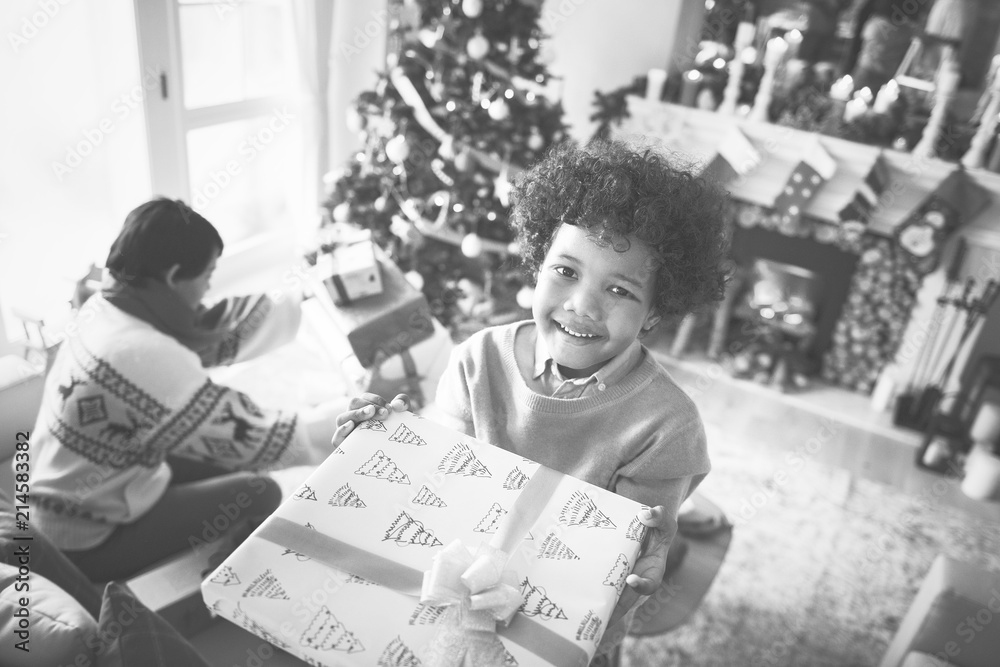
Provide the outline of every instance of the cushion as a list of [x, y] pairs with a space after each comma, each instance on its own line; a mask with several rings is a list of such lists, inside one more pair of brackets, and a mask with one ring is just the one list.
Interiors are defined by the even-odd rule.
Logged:
[[143, 605], [126, 585], [118, 582], [111, 582], [105, 587], [98, 626], [97, 643], [98, 667], [121, 667], [141, 665], [145, 667], [211, 667], [192, 645], [161, 617]]
[[[100, 592], [72, 562], [42, 534], [33, 530], [26, 532], [16, 530], [14, 513], [8, 498], [7, 502], [0, 500], [0, 562], [17, 565], [17, 555], [19, 546], [30, 543], [31, 575], [41, 575], [68, 593], [85, 608], [94, 619], [99, 617], [101, 602]], [[30, 542], [12, 539], [16, 535], [33, 537]]]
[[905, 657], [900, 667], [957, 667], [952, 663], [944, 661], [930, 654], [918, 651], [910, 651]]
[[[945, 589], [936, 596], [926, 614], [911, 646], [911, 651], [922, 651], [933, 656], [944, 665], [952, 663], [960, 667], [978, 667], [982, 665], [997, 666], [996, 656], [1000, 653], [1000, 634], [993, 629], [989, 622], [997, 616], [980, 601], [969, 599], [955, 590]], [[976, 630], [984, 627], [988, 628], [986, 632]], [[927, 666], [936, 665], [932, 661]]]
[[[92, 664], [96, 656], [92, 646], [98, 623], [74, 598], [45, 577], [33, 571], [28, 575], [28, 580], [18, 579], [19, 567], [2, 562], [0, 566], [0, 638], [0, 665], [72, 665], [81, 657], [80, 664]], [[25, 639], [28, 652], [21, 651], [17, 646]], [[26, 632], [21, 622], [28, 624]], [[25, 635], [17, 635], [17, 631], [24, 631]]]

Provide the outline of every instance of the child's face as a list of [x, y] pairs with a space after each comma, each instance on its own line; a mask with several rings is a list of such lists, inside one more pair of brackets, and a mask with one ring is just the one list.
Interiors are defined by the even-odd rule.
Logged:
[[588, 230], [564, 223], [556, 232], [539, 273], [533, 301], [533, 319], [551, 355], [566, 377], [588, 377], [628, 347], [644, 329], [653, 326], [659, 319], [652, 308], [656, 274], [653, 268], [652, 253], [646, 245], [631, 237], [628, 251], [620, 252], [610, 245], [600, 246], [588, 237]]

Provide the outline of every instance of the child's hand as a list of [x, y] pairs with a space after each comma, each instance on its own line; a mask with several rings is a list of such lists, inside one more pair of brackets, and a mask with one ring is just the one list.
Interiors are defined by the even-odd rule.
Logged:
[[372, 393], [364, 393], [360, 397], [356, 397], [351, 400], [348, 411], [344, 412], [337, 416], [336, 421], [337, 428], [333, 436], [331, 444], [333, 449], [337, 448], [358, 424], [374, 417], [384, 418], [392, 411], [401, 412], [409, 409], [410, 399], [406, 394], [398, 394], [390, 403], [380, 396]]
[[663, 506], [657, 506], [639, 513], [640, 522], [649, 529], [644, 546], [631, 572], [626, 579], [626, 585], [612, 614], [607, 627], [611, 628], [644, 596], [652, 595], [660, 587], [665, 570], [669, 545], [676, 533], [677, 527], [676, 519], [669, 516]]

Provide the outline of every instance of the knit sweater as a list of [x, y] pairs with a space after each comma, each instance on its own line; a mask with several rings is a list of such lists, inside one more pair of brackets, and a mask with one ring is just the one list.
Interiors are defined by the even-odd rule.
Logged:
[[[481, 330], [456, 347], [438, 387], [435, 409], [464, 433], [649, 506], [664, 505], [670, 516], [675, 516], [680, 504], [710, 471], [703, 423], [693, 402], [644, 347], [638, 365], [615, 384], [581, 398], [551, 398], [532, 391], [523, 378], [515, 353], [515, 337], [529, 336], [534, 343], [534, 322], [528, 321]], [[533, 351], [533, 344], [522, 346]]]
[[[213, 383], [197, 354], [144, 321], [122, 311], [98, 295], [87, 301], [68, 331], [47, 377], [42, 404], [32, 438], [30, 483], [33, 523], [63, 550], [90, 549], [105, 540], [118, 525], [136, 521], [159, 500], [171, 480], [171, 471], [165, 460], [168, 455], [197, 459], [231, 470], [257, 470], [321, 461], [324, 455], [315, 449], [296, 414], [263, 409], [241, 392]], [[290, 299], [274, 301], [262, 296], [219, 344], [220, 353], [212, 357], [230, 362], [244, 360], [292, 340], [301, 319], [298, 303]]]

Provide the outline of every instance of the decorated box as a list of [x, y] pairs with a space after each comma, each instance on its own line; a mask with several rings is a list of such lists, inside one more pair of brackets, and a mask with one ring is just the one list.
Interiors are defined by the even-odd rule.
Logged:
[[347, 241], [336, 244], [329, 251], [317, 255], [314, 271], [318, 280], [325, 287], [325, 292], [335, 305], [345, 305], [364, 298], [382, 293], [383, 289], [382, 278], [379, 263], [376, 258], [375, 247], [371, 239], [370, 230], [363, 234], [358, 234]]
[[315, 296], [329, 313], [335, 325], [346, 337], [352, 350], [363, 367], [369, 368], [432, 336], [434, 331], [432, 314], [425, 296], [408, 282], [398, 267], [376, 245], [375, 254], [381, 268], [382, 288], [381, 293], [347, 304], [336, 305], [327, 288], [314, 290]]
[[313, 299], [308, 299], [302, 304], [303, 320], [321, 341], [322, 355], [328, 363], [313, 364], [318, 371], [321, 366], [326, 373], [331, 366], [343, 381], [348, 395], [359, 395], [365, 392], [371, 392], [390, 399], [399, 393], [409, 394], [411, 408], [419, 410], [434, 400], [439, 379], [445, 369], [454, 346], [450, 333], [440, 322], [432, 318], [433, 333], [430, 338], [420, 341], [391, 357], [378, 361], [366, 369], [359, 361], [344, 333], [337, 328], [325, 310]]
[[[411, 413], [397, 414], [364, 423], [235, 551], [201, 584], [204, 601], [213, 611], [313, 665], [370, 665], [405, 666], [446, 664], [447, 647], [473, 647], [472, 664], [587, 666], [638, 555], [645, 530], [638, 518], [640, 504], [469, 437]], [[481, 625], [483, 611], [469, 612], [478, 599], [490, 599], [500, 588], [513, 593], [510, 622]], [[495, 577], [482, 587], [473, 575], [483, 557], [496, 566]], [[458, 565], [444, 557], [459, 553]]]

